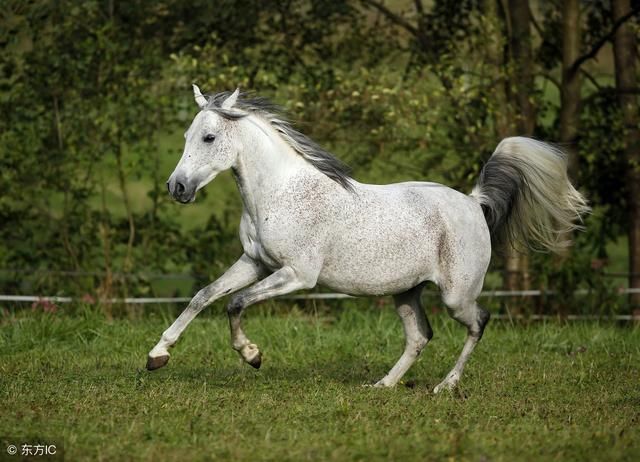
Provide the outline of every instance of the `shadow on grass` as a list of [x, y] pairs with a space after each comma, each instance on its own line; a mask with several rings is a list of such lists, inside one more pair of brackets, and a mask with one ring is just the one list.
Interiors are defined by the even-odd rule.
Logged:
[[[285, 388], [292, 384], [317, 385], [344, 387], [359, 387], [372, 384], [381, 379], [392, 365], [382, 361], [364, 361], [349, 356], [335, 361], [329, 360], [302, 362], [298, 364], [269, 364], [256, 371], [239, 360], [237, 366], [212, 366], [185, 364], [170, 364], [164, 368], [154, 371], [147, 371], [140, 368], [134, 373], [143, 378], [147, 384], [158, 383], [187, 383], [191, 385], [206, 383], [213, 386], [228, 389], [252, 387], [269, 388], [280, 385]], [[406, 379], [400, 383], [399, 387], [432, 389], [441, 378], [432, 373], [427, 376]]]

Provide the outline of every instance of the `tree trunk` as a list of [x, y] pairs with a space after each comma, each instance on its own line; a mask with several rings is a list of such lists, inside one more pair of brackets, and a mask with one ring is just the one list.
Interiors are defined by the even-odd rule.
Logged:
[[531, 22], [529, 0], [509, 0], [508, 12], [511, 28], [510, 49], [515, 71], [512, 86], [518, 108], [517, 126], [520, 135], [530, 136], [534, 133], [536, 115], [534, 106], [531, 98], [534, 92], [533, 65], [531, 38]]
[[[105, 270], [105, 275], [97, 291], [98, 299], [108, 299], [112, 297], [113, 278], [111, 256], [111, 242], [110, 237], [111, 231], [108, 218], [108, 211], [106, 199], [106, 187], [103, 174], [100, 176], [101, 196], [101, 211], [102, 213], [101, 222], [99, 226], [100, 236], [102, 240]], [[105, 303], [100, 305], [109, 319], [112, 317], [112, 303]]]
[[507, 87], [510, 83], [508, 74], [505, 68], [505, 46], [507, 42], [508, 32], [505, 22], [505, 16], [501, 12], [500, 0], [485, 0], [485, 9], [487, 22], [486, 26], [487, 40], [487, 52], [490, 63], [493, 67], [492, 72], [493, 76], [498, 76], [496, 83], [491, 90], [491, 95], [492, 99], [495, 103], [495, 119], [496, 135], [500, 139], [515, 135], [514, 116], [513, 105], [509, 99]]
[[[616, 86], [625, 128], [625, 159], [627, 163], [626, 176], [628, 199], [629, 227], [628, 231], [629, 243], [629, 288], [640, 288], [640, 136], [637, 98], [633, 90], [637, 85], [636, 62], [637, 43], [634, 31], [628, 22], [618, 28], [614, 37], [614, 56], [616, 76]], [[612, 5], [614, 22], [632, 10], [629, 0], [613, 0]], [[632, 310], [640, 308], [640, 294], [630, 294], [629, 300]]]
[[[581, 14], [579, 0], [564, 0], [562, 11], [562, 67], [560, 121], [559, 140], [568, 156], [568, 176], [574, 182], [578, 179], [579, 169], [579, 155], [577, 146], [579, 130], [579, 124], [581, 105], [581, 80], [580, 67], [574, 65], [580, 57], [581, 47], [581, 33], [582, 27], [580, 18]], [[559, 266], [566, 264], [566, 259], [571, 255], [571, 248], [565, 248], [555, 260], [555, 264]], [[563, 240], [572, 240], [572, 232], [563, 235]]]
[[[495, 129], [497, 138], [502, 139], [517, 134], [514, 122], [515, 117], [514, 110], [509, 97], [509, 90], [513, 85], [513, 76], [506, 71], [505, 46], [509, 36], [507, 18], [506, 14], [501, 14], [500, 0], [486, 0], [485, 5], [487, 20], [487, 46], [488, 58], [494, 67], [493, 72], [500, 77], [490, 93], [495, 105]], [[505, 249], [504, 262], [504, 273], [503, 277], [505, 290], [519, 290], [523, 287], [522, 274], [522, 255], [511, 248]], [[515, 306], [507, 303], [506, 308], [510, 311], [518, 311]]]
[[[127, 273], [132, 269], [132, 254], [136, 231], [132, 208], [130, 204], [126, 176], [126, 174], [122, 160], [122, 144], [120, 140], [118, 140], [118, 144], [115, 148], [115, 153], [117, 164], [118, 175], [119, 183], [129, 227], [129, 235], [127, 243], [126, 253], [123, 265], [124, 272]], [[124, 285], [126, 289], [126, 278]]]
[[[536, 120], [535, 108], [531, 98], [534, 92], [533, 66], [531, 36], [531, 12], [528, 0], [509, 0], [506, 14], [510, 27], [510, 58], [513, 64], [514, 71], [510, 80], [510, 86], [513, 97], [516, 103], [516, 116], [515, 120], [518, 135], [531, 136], [534, 131]], [[505, 274], [504, 281], [506, 290], [528, 290], [530, 286], [529, 263], [528, 255], [520, 253], [510, 247], [506, 250], [505, 261]]]
[[568, 154], [568, 172], [571, 179], [575, 181], [577, 178], [579, 161], [577, 149], [577, 142], [581, 101], [581, 82], [579, 69], [574, 68], [574, 64], [580, 56], [581, 36], [581, 29], [579, 0], [565, 0], [563, 4], [562, 19], [562, 71], [561, 94], [560, 127], [560, 140]]

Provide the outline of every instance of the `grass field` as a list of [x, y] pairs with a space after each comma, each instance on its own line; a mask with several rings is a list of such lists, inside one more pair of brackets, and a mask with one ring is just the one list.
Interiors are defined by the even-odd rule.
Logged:
[[[168, 367], [151, 373], [143, 370], [147, 352], [173, 317], [167, 313], [108, 321], [94, 309], [74, 308], [74, 315], [5, 311], [0, 324], [0, 436], [17, 440], [63, 441], [66, 460], [236, 460], [368, 460], [560, 460], [640, 460], [640, 328], [593, 323], [513, 325], [497, 322], [490, 324], [456, 392], [434, 395], [430, 392], [453, 364], [464, 340], [463, 329], [443, 315], [432, 317], [436, 337], [401, 385], [394, 389], [374, 389], [361, 386], [380, 378], [399, 356], [403, 345], [401, 326], [391, 308], [363, 307], [316, 314], [281, 305], [255, 308], [247, 314], [247, 334], [264, 350], [263, 367], [259, 372], [244, 364], [229, 346], [227, 323], [219, 308], [195, 321], [173, 351]], [[13, 460], [0, 447], [0, 460]]]

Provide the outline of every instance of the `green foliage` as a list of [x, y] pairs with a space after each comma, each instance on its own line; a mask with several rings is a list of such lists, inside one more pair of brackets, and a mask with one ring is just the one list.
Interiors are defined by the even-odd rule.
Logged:
[[[155, 293], [159, 288], [148, 275], [154, 273], [189, 273], [195, 278], [182, 289], [189, 292], [220, 274], [241, 253], [236, 234], [240, 204], [227, 182], [215, 194], [229, 199], [198, 197], [206, 205], [216, 204], [214, 211], [197, 205], [187, 211], [170, 201], [163, 184], [177, 160], [175, 134], [183, 132], [195, 112], [189, 86], [195, 81], [208, 93], [239, 87], [264, 94], [285, 106], [300, 129], [347, 161], [358, 180], [377, 183], [411, 180], [433, 180], [469, 192], [482, 165], [497, 144], [502, 124], [518, 119], [512, 106], [519, 82], [513, 82], [513, 68], [496, 60], [508, 44], [498, 17], [490, 16], [486, 2], [440, 0], [414, 14], [415, 33], [369, 6], [370, 2], [313, 0], [176, 1], [9, 2], [0, 21], [0, 184], [0, 268], [28, 270], [0, 280], [0, 291], [7, 293], [95, 294], [100, 296]], [[619, 135], [621, 128], [614, 94], [605, 88], [588, 96], [583, 110], [580, 183], [602, 212], [587, 237], [580, 239], [576, 258], [559, 270], [549, 257], [536, 257], [537, 284], [561, 279], [574, 288], [594, 285], [589, 260], [606, 252], [606, 246], [625, 226], [623, 190], [615, 185], [621, 173]], [[536, 72], [554, 73], [558, 65], [558, 5], [543, 3], [542, 39], [536, 55]], [[538, 110], [538, 137], [557, 139], [558, 102], [541, 82], [530, 96]], [[592, 2], [585, 6], [589, 30], [585, 47], [600, 39], [609, 27], [607, 5]], [[67, 270], [92, 273], [84, 278], [61, 278], [34, 270]], [[496, 97], [503, 89], [508, 101]]]
[[605, 269], [608, 262], [605, 235], [608, 226], [606, 209], [598, 207], [585, 221], [585, 231], [574, 234], [573, 252], [566, 258], [559, 257], [551, 258], [546, 254], [534, 253], [531, 259], [531, 272], [536, 276], [532, 279], [534, 286], [553, 291], [554, 294], [544, 299], [546, 310], [562, 314], [587, 314], [603, 316], [625, 312], [626, 305], [618, 292], [618, 286], [614, 279], [605, 277]]
[[627, 224], [627, 217], [625, 213], [627, 190], [625, 183], [621, 180], [625, 175], [626, 164], [623, 154], [623, 125], [614, 90], [609, 90], [596, 93], [588, 98], [585, 102], [581, 123], [584, 128], [584, 133], [580, 140], [581, 159], [582, 163], [580, 182], [590, 193], [590, 198], [593, 202], [606, 207], [605, 232], [603, 237], [610, 238], [620, 234], [621, 228]]
[[[182, 229], [162, 212], [168, 203], [160, 173], [156, 137], [173, 118], [173, 100], [166, 98], [169, 83], [157, 78], [166, 66], [164, 30], [161, 26], [168, 13], [159, 5], [137, 2], [103, 4], [99, 2], [63, 2], [56, 8], [46, 8], [44, 3], [16, 9], [9, 22], [20, 25], [18, 38], [30, 46], [10, 46], [15, 37], [9, 32], [5, 38], [8, 53], [3, 55], [2, 68], [2, 146], [0, 150], [3, 189], [13, 192], [2, 196], [2, 222], [15, 224], [2, 227], [0, 262], [4, 267], [60, 269], [117, 271], [148, 270], [162, 272], [176, 266], [184, 267], [187, 251], [180, 248]], [[149, 195], [153, 208], [137, 214], [132, 209], [128, 182], [132, 178], [151, 177], [153, 181]], [[96, 290], [94, 279], [79, 287], [54, 280], [29, 279], [32, 291], [58, 293]], [[106, 195], [113, 184], [118, 185], [125, 216], [118, 216]], [[127, 278], [115, 291], [125, 290], [132, 281]], [[2, 287], [3, 291], [13, 292], [12, 281]], [[137, 290], [145, 291], [145, 282], [136, 281]], [[111, 289], [102, 282], [102, 288], [107, 296]], [[183, 258], [171, 258], [182, 251]]]

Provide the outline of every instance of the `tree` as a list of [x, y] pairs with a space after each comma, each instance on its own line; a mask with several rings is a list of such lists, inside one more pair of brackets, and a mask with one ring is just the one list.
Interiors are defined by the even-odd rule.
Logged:
[[570, 178], [575, 181], [578, 175], [578, 162], [577, 139], [579, 131], [579, 123], [581, 100], [581, 82], [579, 68], [573, 65], [579, 57], [581, 46], [581, 31], [582, 27], [579, 0], [564, 0], [562, 10], [562, 73], [561, 88], [560, 127], [559, 139], [563, 146], [568, 152], [569, 160], [568, 170]]
[[[636, 93], [638, 79], [636, 71], [636, 64], [637, 42], [634, 30], [628, 22], [619, 26], [615, 32], [614, 41], [614, 52], [616, 87], [625, 130], [625, 142], [624, 155], [627, 166], [626, 172], [629, 250], [629, 288], [640, 288], [640, 132], [637, 97]], [[613, 20], [617, 23], [632, 12], [630, 0], [613, 0], [612, 5]], [[630, 302], [632, 309], [640, 309], [640, 294], [630, 294]]]
[[517, 128], [520, 135], [525, 136], [533, 135], [536, 124], [536, 108], [533, 101], [533, 96], [535, 91], [534, 80], [534, 63], [532, 49], [531, 26], [531, 12], [529, 0], [509, 0], [508, 7], [508, 19], [510, 26], [510, 54], [514, 69], [513, 90], [514, 98], [517, 103]]
[[509, 40], [508, 27], [501, 0], [485, 0], [484, 8], [487, 18], [487, 43], [489, 59], [493, 67], [492, 71], [496, 77], [491, 94], [497, 108], [495, 112], [495, 131], [498, 139], [503, 139], [516, 134], [514, 122], [515, 116], [512, 102], [509, 97], [509, 88], [511, 84], [511, 78], [508, 69], [508, 54], [504, 51], [508, 49], [506, 45]]
[[[536, 123], [536, 109], [533, 101], [534, 89], [534, 82], [533, 59], [531, 35], [531, 12], [528, 0], [509, 0], [506, 18], [508, 24], [510, 49], [509, 58], [513, 70], [510, 88], [516, 107], [516, 134], [523, 136], [532, 136]], [[505, 270], [504, 285], [507, 290], [525, 290], [530, 289], [529, 257], [515, 248], [507, 248], [505, 254]]]

